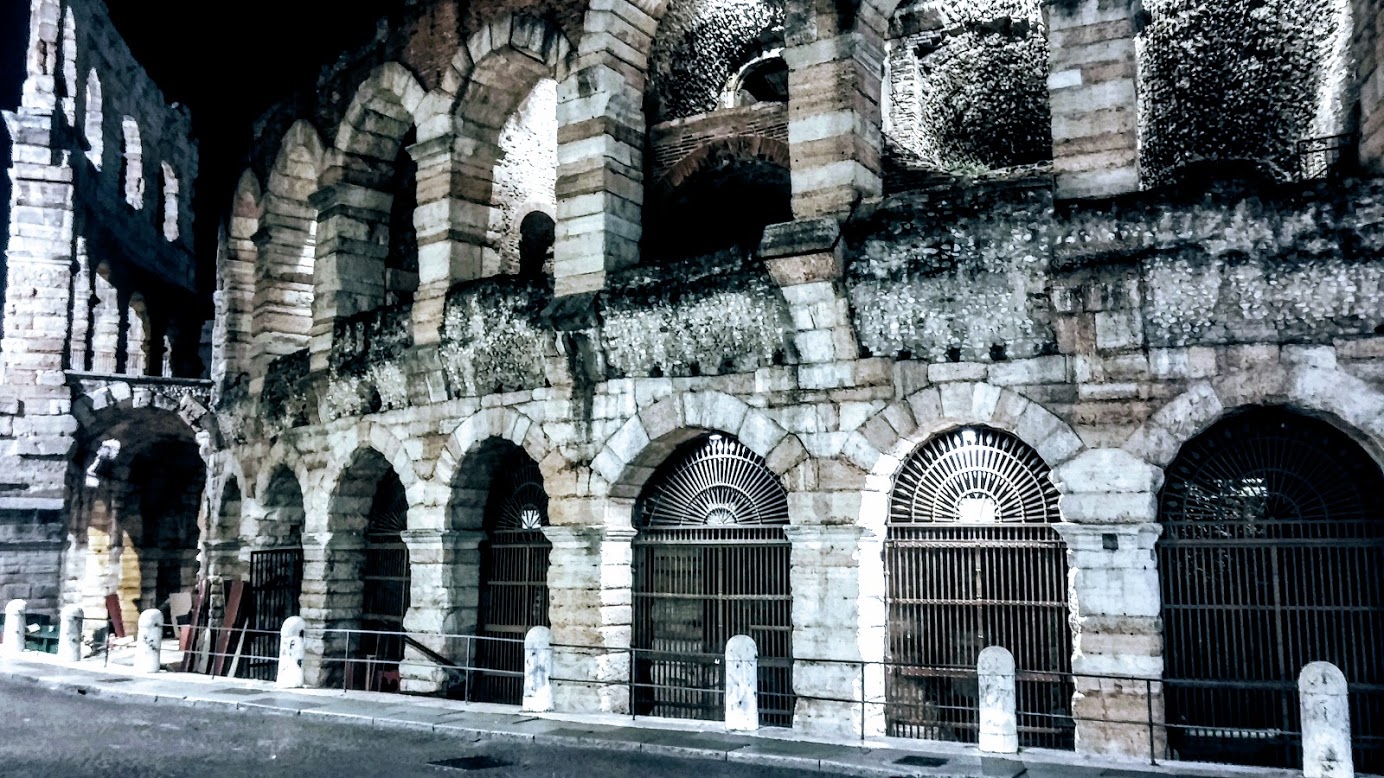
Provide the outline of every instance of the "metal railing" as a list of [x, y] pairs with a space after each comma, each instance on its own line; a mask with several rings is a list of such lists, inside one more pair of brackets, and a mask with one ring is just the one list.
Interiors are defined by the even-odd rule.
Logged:
[[328, 629], [321, 632], [325, 647], [322, 663], [326, 685], [340, 685], [341, 689], [394, 692], [408, 691], [469, 701], [516, 704], [524, 675], [522, 667], [499, 666], [502, 662], [485, 662], [486, 657], [523, 657], [525, 640], [452, 633], [430, 633], [353, 629]]
[[1300, 182], [1326, 178], [1353, 170], [1357, 151], [1358, 135], [1351, 133], [1298, 140], [1296, 147], [1296, 173]]

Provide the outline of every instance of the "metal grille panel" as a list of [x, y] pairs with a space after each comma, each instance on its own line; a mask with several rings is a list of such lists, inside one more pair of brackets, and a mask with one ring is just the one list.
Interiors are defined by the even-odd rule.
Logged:
[[[400, 535], [407, 525], [407, 498], [397, 477], [390, 471], [380, 483], [369, 514], [362, 568], [362, 602], [361, 629], [388, 632], [401, 632], [410, 601], [410, 571], [408, 550]], [[401, 635], [381, 635], [363, 634], [358, 648], [363, 657], [386, 662], [399, 662], [404, 656], [404, 641]]]
[[695, 440], [653, 478], [638, 506], [639, 533], [634, 542], [634, 704], [637, 714], [718, 721], [724, 717], [724, 651], [727, 640], [738, 633], [755, 640], [759, 654], [760, 724], [766, 726], [792, 726], [790, 546], [783, 529], [788, 520], [786, 493], [778, 479], [748, 447], [726, 436], [714, 435]]
[[985, 428], [967, 428], [938, 436], [919, 448], [902, 467], [893, 491], [885, 557], [888, 580], [890, 634], [886, 689], [886, 731], [893, 736], [973, 742], [978, 738], [978, 690], [974, 668], [981, 649], [997, 644], [1013, 652], [1018, 670], [1018, 726], [1022, 745], [1071, 749], [1075, 735], [1070, 708], [1073, 688], [1069, 679], [1072, 644], [1067, 609], [1067, 568], [1065, 543], [1049, 522], [1058, 521], [1057, 496], [1047, 468], [1036, 453], [1012, 435]]
[[[501, 468], [495, 476], [487, 509], [487, 537], [482, 547], [481, 577], [482, 585], [478, 634], [484, 637], [522, 639], [533, 626], [549, 626], [547, 577], [551, 545], [540, 529], [548, 523], [547, 498], [539, 468], [525, 457], [523, 462]], [[476, 665], [480, 668], [522, 673], [524, 660], [522, 644], [499, 641], [479, 641], [476, 650]], [[505, 676], [482, 674], [476, 679], [473, 700], [518, 705], [522, 700], [522, 676]]]
[[1157, 546], [1162, 588], [1169, 742], [1177, 757], [1287, 767], [1300, 765], [1300, 724], [1295, 678], [1310, 661], [1327, 660], [1341, 668], [1350, 685], [1356, 768], [1368, 772], [1384, 772], [1384, 667], [1376, 652], [1384, 633], [1384, 546], [1384, 474], [1353, 441], [1325, 423], [1275, 409], [1258, 409], [1228, 418], [1187, 444], [1169, 468], [1159, 506], [1165, 533]]
[[253, 607], [250, 628], [255, 631], [250, 640], [251, 644], [245, 677], [273, 681], [277, 672], [277, 662], [269, 658], [278, 657], [279, 647], [278, 633], [286, 618], [298, 615], [303, 571], [303, 552], [301, 548], [285, 548], [252, 552], [250, 577]]

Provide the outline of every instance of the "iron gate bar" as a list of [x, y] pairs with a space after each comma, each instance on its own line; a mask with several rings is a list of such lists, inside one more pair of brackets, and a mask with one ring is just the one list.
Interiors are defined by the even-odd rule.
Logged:
[[255, 631], [249, 640], [252, 659], [244, 664], [244, 677], [270, 681], [276, 677], [280, 630], [285, 619], [298, 615], [303, 571], [303, 552], [301, 548], [286, 548], [255, 551], [251, 552], [251, 572], [250, 576], [251, 604], [250, 628]]

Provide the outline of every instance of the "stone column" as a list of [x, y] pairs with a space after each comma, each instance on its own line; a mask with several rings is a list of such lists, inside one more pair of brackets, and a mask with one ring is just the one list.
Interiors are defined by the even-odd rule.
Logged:
[[[485, 536], [483, 532], [417, 529], [403, 531], [402, 538], [408, 547], [410, 571], [410, 607], [404, 619], [403, 628], [431, 650], [459, 664], [465, 664], [469, 641], [455, 636], [474, 634], [478, 617], [480, 555], [478, 549]], [[447, 684], [455, 679], [450, 672], [411, 646], [406, 646], [401, 670], [401, 690], [415, 693], [434, 693], [444, 690]]]
[[757, 648], [752, 638], [746, 635], [736, 635], [728, 640], [725, 655], [725, 726], [728, 731], [754, 731], [758, 729], [758, 673]]
[[643, 52], [657, 23], [634, 3], [619, 1], [588, 12], [588, 32], [582, 39], [577, 63], [558, 87], [558, 157], [556, 241], [554, 248], [555, 293], [558, 298], [593, 293], [604, 287], [606, 272], [633, 265], [638, 259], [642, 232], [644, 119], [640, 86], [631, 82], [630, 65], [616, 54], [630, 48]]
[[1347, 681], [1341, 671], [1331, 663], [1318, 661], [1309, 664], [1300, 672], [1299, 683], [1303, 754], [1303, 778], [1353, 778], [1354, 771]]
[[[853, 525], [792, 525], [786, 530], [791, 543], [791, 588], [793, 600], [793, 688], [800, 695], [852, 701], [840, 702], [799, 698], [796, 702], [793, 727], [815, 736], [860, 737], [863, 726], [867, 735], [882, 735], [884, 728], [884, 654], [886, 631], [881, 537], [874, 530]], [[858, 503], [858, 493], [790, 493], [790, 515], [796, 517], [851, 511], [841, 501]], [[846, 660], [826, 662], [811, 660]]]
[[449, 132], [420, 142], [407, 149], [418, 166], [418, 207], [414, 214], [418, 245], [419, 283], [412, 310], [413, 327], [416, 345], [422, 346], [439, 342], [447, 291], [453, 283], [481, 277], [485, 234], [488, 225], [489, 207], [468, 201], [463, 194], [475, 185], [462, 172], [462, 166], [471, 161], [472, 142]]
[[1050, 70], [1048, 86], [1052, 117], [1053, 161], [1058, 198], [1106, 197], [1138, 190], [1135, 19], [1140, 7], [1137, 0], [1062, 0], [1043, 4], [1048, 30]]
[[[334, 325], [337, 319], [377, 308], [385, 301], [384, 264], [388, 254], [387, 237], [382, 237], [380, 227], [389, 223], [390, 195], [341, 180], [321, 188], [309, 198], [318, 213], [314, 275], [313, 321], [309, 341], [311, 371], [317, 372], [328, 368]], [[334, 175], [342, 175], [338, 167]]]
[[883, 20], [866, 16], [873, 12], [869, 3], [860, 3], [854, 30], [840, 29], [838, 5], [804, 9], [801, 16], [793, 15], [785, 26], [786, 45], [782, 55], [789, 68], [789, 143], [792, 162], [792, 202], [795, 219], [829, 216], [838, 219], [850, 213], [862, 199], [877, 198], [881, 193], [881, 76], [883, 69]]
[[[1056, 470], [1052, 477], [1061, 492], [1060, 507], [1064, 522], [1054, 526], [1066, 542], [1069, 565], [1069, 609], [1074, 632], [1072, 670], [1077, 675], [1072, 709], [1076, 722], [1076, 750], [1081, 753], [1147, 758], [1151, 749], [1149, 728], [1145, 723], [1151, 709], [1155, 723], [1163, 722], [1162, 673], [1161, 599], [1154, 546], [1163, 528], [1157, 522], [1157, 493], [1163, 472], [1122, 450], [1098, 449], [1085, 452]], [[1152, 752], [1161, 756], [1166, 750], [1165, 732], [1156, 729]], [[1085, 678], [1081, 674], [1153, 679], [1154, 683]], [[1134, 724], [1116, 724], [1109, 721], [1138, 722]]]
[[305, 682], [313, 687], [339, 684], [343, 673], [342, 660], [350, 642], [346, 635], [327, 630], [357, 628], [362, 605], [363, 585], [360, 577], [364, 551], [364, 539], [359, 533], [321, 533], [303, 534], [304, 568], [300, 602], [300, 613], [307, 625], [304, 666]]
[[542, 529], [552, 545], [549, 570], [550, 616], [554, 652], [553, 679], [555, 709], [564, 712], [593, 712], [628, 713], [631, 633], [631, 543], [636, 531], [627, 527], [589, 527], [549, 526]]

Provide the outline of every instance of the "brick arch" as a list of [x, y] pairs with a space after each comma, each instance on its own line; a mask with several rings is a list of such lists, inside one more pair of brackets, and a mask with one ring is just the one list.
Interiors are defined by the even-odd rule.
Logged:
[[888, 511], [888, 502], [896, 474], [916, 448], [939, 433], [964, 425], [985, 425], [1011, 433], [1035, 450], [1047, 465], [1054, 471], [1083, 452], [1087, 447], [1066, 422], [1041, 405], [1009, 389], [982, 382], [956, 382], [925, 388], [887, 406], [869, 419], [848, 437], [843, 448], [843, 456], [866, 473], [859, 520], [862, 525], [882, 530]]
[[663, 197], [672, 192], [692, 175], [710, 168], [721, 155], [728, 155], [734, 160], [766, 162], [787, 169], [791, 169], [789, 146], [781, 140], [757, 135], [741, 135], [712, 141], [690, 152], [670, 168], [654, 187]]
[[610, 497], [620, 504], [611, 517], [623, 516], [622, 523], [629, 523], [629, 509], [657, 467], [681, 444], [705, 432], [717, 431], [733, 436], [763, 458], [771, 471], [781, 477], [807, 457], [807, 452], [799, 439], [757, 408], [752, 407], [736, 397], [713, 390], [673, 395], [641, 410], [608, 439], [592, 462], [594, 492], [596, 476], [603, 480]]
[[1269, 364], [1195, 383], [1152, 415], [1125, 443], [1122, 450], [1161, 470], [1170, 464], [1184, 445], [1235, 409], [1252, 405], [1281, 405], [1325, 420], [1356, 440], [1384, 468], [1384, 393], [1362, 380], [1332, 367]]
[[[417, 79], [407, 68], [396, 62], [386, 62], [375, 69], [358, 87], [338, 127], [333, 146], [344, 155], [392, 163], [398, 151], [398, 145], [409, 125], [418, 125], [425, 115], [422, 111], [426, 92]], [[370, 112], [405, 126], [395, 134], [377, 125], [368, 128]], [[383, 146], [376, 139], [383, 140]]]

